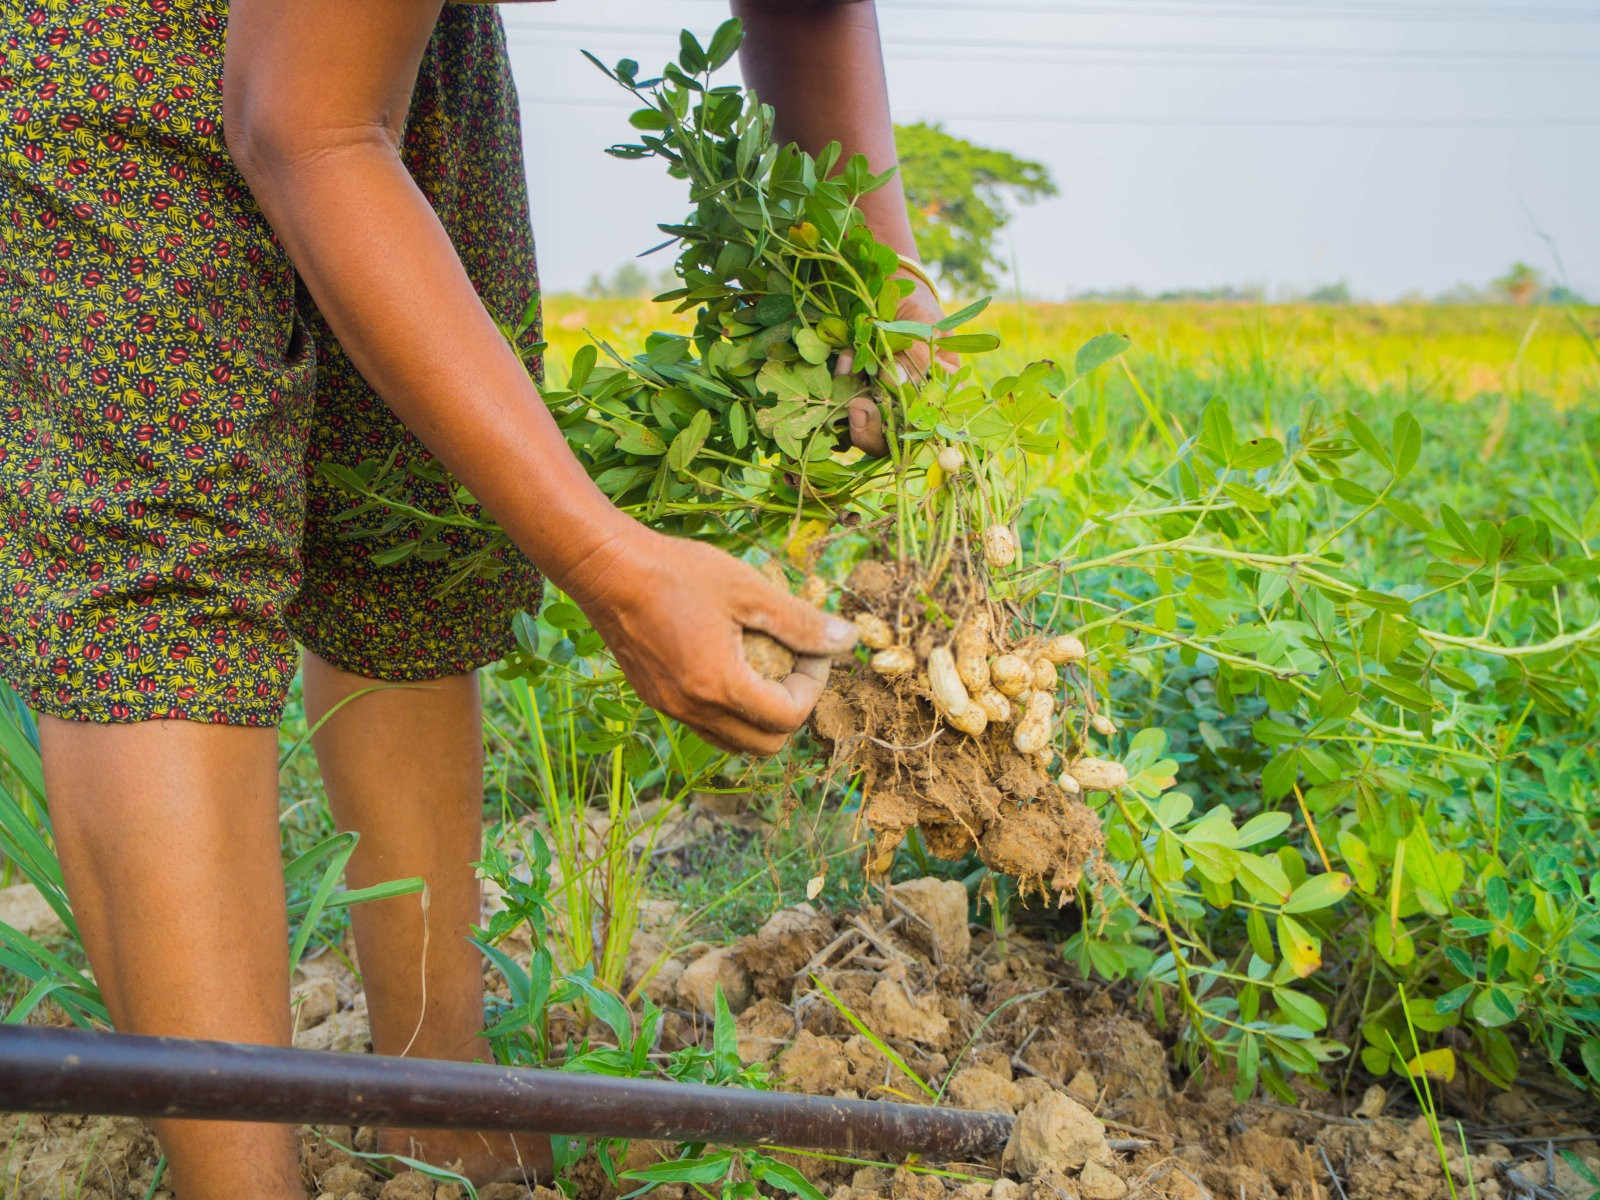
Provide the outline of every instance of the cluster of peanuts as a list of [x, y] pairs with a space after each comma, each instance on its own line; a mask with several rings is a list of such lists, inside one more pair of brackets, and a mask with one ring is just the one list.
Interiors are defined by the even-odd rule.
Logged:
[[[922, 662], [915, 649], [899, 640], [885, 619], [868, 612], [854, 618], [863, 644], [872, 650], [871, 669], [887, 679], [914, 678], [921, 669], [936, 711], [947, 725], [975, 739], [997, 726], [1011, 724], [1011, 744], [1018, 753], [1033, 760], [1048, 776], [1056, 764], [1057, 695], [1062, 688], [1061, 669], [1086, 661], [1086, 648], [1076, 635], [1059, 635], [1038, 639], [998, 653], [988, 610], [979, 609], [960, 624], [951, 642], [931, 648]], [[1088, 790], [1113, 791], [1127, 784], [1128, 772], [1119, 762], [1082, 755], [1065, 760], [1056, 782], [1073, 796]], [[1108, 717], [1097, 713], [1089, 717], [1088, 726], [1104, 738], [1116, 734], [1116, 726]]]

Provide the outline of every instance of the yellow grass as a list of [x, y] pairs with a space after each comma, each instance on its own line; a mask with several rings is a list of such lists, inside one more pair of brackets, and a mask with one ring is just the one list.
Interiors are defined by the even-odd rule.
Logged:
[[[1593, 394], [1600, 361], [1563, 310], [1505, 306], [1348, 306], [1191, 303], [996, 303], [975, 325], [1001, 333], [1004, 358], [1066, 357], [1093, 335], [1115, 329], [1133, 338], [1131, 363], [1142, 376], [1153, 368], [1157, 379], [1173, 371], [1264, 370], [1293, 373], [1296, 386], [1374, 392], [1393, 389], [1433, 399], [1469, 400], [1482, 396], [1537, 396], [1564, 407]], [[548, 297], [547, 322], [554, 380], [588, 331], [610, 341], [623, 354], [635, 352], [652, 329], [690, 330], [692, 322], [646, 300], [595, 300], [569, 295]], [[1600, 337], [1600, 307], [1577, 313], [1591, 338]]]

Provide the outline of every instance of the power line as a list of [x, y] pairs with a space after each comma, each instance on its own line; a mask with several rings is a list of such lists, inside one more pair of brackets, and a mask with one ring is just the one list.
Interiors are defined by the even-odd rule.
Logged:
[[1498, 4], [1436, 5], [1342, 2], [1304, 4], [1290, 3], [1252, 3], [1248, 0], [1226, 0], [1222, 3], [1185, 3], [1180, 0], [1131, 0], [1118, 4], [1079, 3], [1068, 0], [1041, 0], [1037, 3], [1011, 0], [877, 0], [884, 12], [929, 11], [1000, 13], [1039, 16], [1163, 16], [1284, 20], [1325, 20], [1351, 17], [1358, 20], [1411, 22], [1444, 19], [1480, 22], [1589, 23], [1600, 21], [1600, 11], [1562, 6], [1535, 8]]
[[[930, 120], [1075, 126], [1215, 127], [1372, 128], [1394, 128], [1398, 129], [1600, 127], [1600, 116], [1569, 116], [1498, 117], [1489, 115], [1457, 117], [1407, 117], [1344, 115], [1297, 117], [1217, 114], [1094, 114], [978, 112], [950, 112], [924, 115]], [[528, 108], [563, 107], [628, 111], [634, 106], [605, 98], [520, 96], [521, 103]]]
[[[1262, 44], [1097, 42], [1056, 45], [1038, 40], [991, 38], [898, 37], [885, 37], [885, 48], [952, 52], [935, 56], [941, 61], [955, 56], [984, 57], [975, 51], [1008, 52], [1003, 61], [1071, 61], [1095, 56], [1137, 59], [1152, 57], [1223, 58], [1270, 57], [1294, 61], [1317, 60], [1415, 64], [1425, 66], [1499, 66], [1516, 64], [1530, 66], [1579, 66], [1600, 64], [1600, 51], [1448, 50], [1385, 48], [1279, 46]], [[539, 46], [543, 36], [639, 36], [663, 31], [596, 26], [556, 25], [509, 34], [509, 43], [520, 46]], [[1029, 55], [1029, 60], [1010, 57], [1017, 53]], [[908, 59], [929, 55], [905, 54]]]

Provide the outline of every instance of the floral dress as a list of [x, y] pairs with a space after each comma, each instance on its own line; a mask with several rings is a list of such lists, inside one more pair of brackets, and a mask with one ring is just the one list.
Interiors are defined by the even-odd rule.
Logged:
[[[296, 641], [345, 670], [381, 680], [418, 680], [458, 674], [499, 658], [510, 648], [513, 615], [537, 606], [540, 580], [528, 561], [509, 553], [498, 579], [441, 590], [448, 562], [393, 553], [408, 530], [353, 541], [338, 516], [352, 501], [321, 468], [388, 461], [409, 505], [443, 512], [456, 488], [351, 365], [308, 296], [226, 152], [221, 127], [225, 0], [0, 0], [0, 675], [40, 712], [98, 723], [173, 718], [238, 725], [276, 724], [296, 665]], [[403, 159], [442, 220], [489, 312], [509, 325], [538, 302], [517, 104], [500, 20], [491, 6], [446, 6], [422, 62], [406, 129]], [[461, 532], [449, 558], [472, 552], [475, 535]]]

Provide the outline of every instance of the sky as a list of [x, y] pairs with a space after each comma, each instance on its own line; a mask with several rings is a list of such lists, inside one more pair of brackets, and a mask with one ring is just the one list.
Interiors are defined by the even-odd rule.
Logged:
[[[1092, 289], [1259, 285], [1278, 295], [1344, 280], [1358, 297], [1382, 300], [1487, 281], [1521, 258], [1593, 299], [1600, 293], [1600, 5], [1591, 0], [877, 0], [895, 120], [940, 122], [953, 134], [1046, 163], [1062, 194], [1020, 210], [1003, 235], [1023, 293], [1054, 300]], [[685, 194], [657, 163], [611, 160], [603, 147], [628, 138], [628, 99], [579, 55], [587, 47], [608, 63], [627, 55], [651, 71], [674, 54], [679, 27], [708, 34], [727, 13], [726, 0], [563, 0], [554, 4], [502, 5], [522, 109], [526, 157], [544, 287], [574, 289], [661, 240], [653, 226], [683, 215]]]

